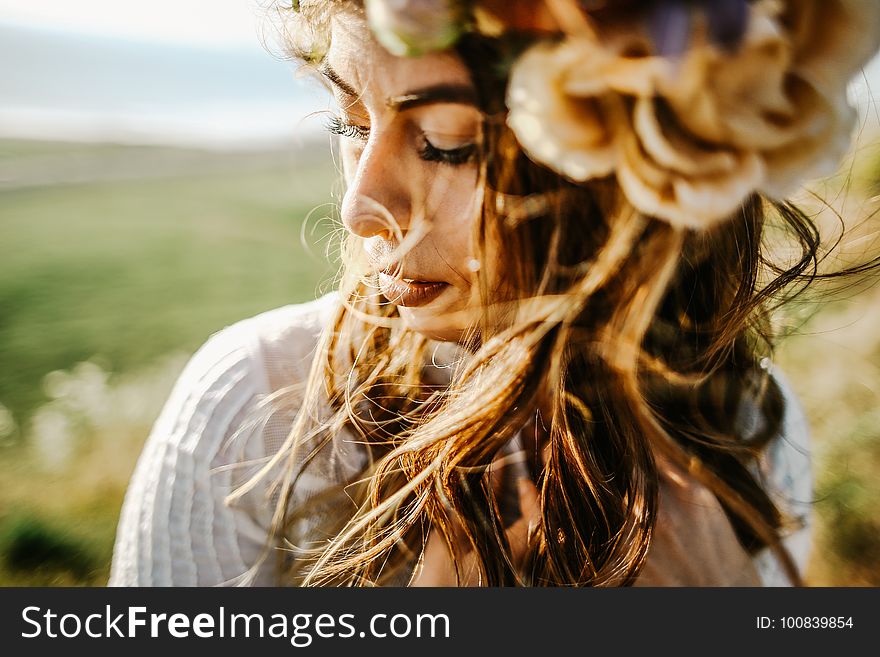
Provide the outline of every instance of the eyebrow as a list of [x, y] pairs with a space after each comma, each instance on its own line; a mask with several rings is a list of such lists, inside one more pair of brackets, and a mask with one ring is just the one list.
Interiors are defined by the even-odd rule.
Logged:
[[358, 93], [354, 90], [352, 86], [345, 82], [334, 69], [330, 66], [328, 62], [324, 61], [320, 66], [318, 70], [344, 93], [349, 96], [357, 97]]
[[391, 97], [386, 100], [387, 107], [399, 111], [403, 111], [431, 103], [454, 103], [477, 106], [478, 102], [476, 93], [472, 87], [459, 84], [438, 84], [409, 92], [400, 96]]
[[[404, 111], [428, 104], [439, 103], [455, 103], [478, 107], [478, 98], [476, 92], [470, 85], [442, 83], [414, 90], [398, 96], [393, 96], [386, 99], [386, 106], [397, 111]], [[360, 96], [351, 85], [344, 81], [334, 69], [326, 61], [318, 68], [320, 72], [346, 95], [356, 98]]]

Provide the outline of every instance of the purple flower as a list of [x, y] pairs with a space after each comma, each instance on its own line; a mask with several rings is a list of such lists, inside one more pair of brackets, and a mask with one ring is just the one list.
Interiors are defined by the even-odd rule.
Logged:
[[649, 32], [660, 55], [674, 57], [680, 55], [687, 49], [692, 27], [693, 11], [701, 11], [705, 14], [710, 40], [727, 51], [734, 51], [739, 45], [747, 27], [748, 19], [748, 0], [653, 0], [648, 9], [647, 19]]
[[660, 56], [674, 57], [680, 55], [686, 50], [690, 36], [691, 24], [691, 13], [684, 0], [660, 0], [655, 2], [649, 11], [648, 17], [650, 34]]
[[748, 20], [748, 0], [702, 0], [707, 18], [709, 33], [711, 40], [726, 49], [731, 51], [737, 48], [746, 31]]

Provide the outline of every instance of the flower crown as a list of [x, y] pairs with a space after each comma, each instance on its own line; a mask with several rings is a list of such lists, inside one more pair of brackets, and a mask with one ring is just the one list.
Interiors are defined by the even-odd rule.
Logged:
[[702, 229], [729, 218], [754, 191], [782, 200], [806, 180], [833, 174], [848, 149], [858, 114], [847, 98], [847, 83], [880, 47], [880, 0], [365, 0], [366, 14], [377, 39], [394, 55], [414, 56], [451, 47], [468, 30], [499, 38], [509, 35], [534, 37], [512, 63], [507, 90], [508, 123], [528, 157], [578, 183], [613, 174], [634, 208], [679, 226]]

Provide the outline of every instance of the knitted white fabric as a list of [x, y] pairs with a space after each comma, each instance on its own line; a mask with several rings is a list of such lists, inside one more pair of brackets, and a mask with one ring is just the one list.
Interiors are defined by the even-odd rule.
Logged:
[[[253, 475], [285, 443], [296, 409], [290, 406], [255, 415], [270, 393], [305, 380], [321, 329], [328, 324], [339, 299], [335, 290], [311, 302], [284, 306], [238, 322], [212, 335], [186, 365], [150, 433], [127, 490], [117, 531], [109, 586], [278, 585], [273, 557], [255, 567], [264, 549], [277, 494], [271, 495], [266, 485], [249, 491], [235, 506], [227, 506], [223, 498]], [[782, 434], [770, 445], [763, 466], [772, 495], [785, 508], [804, 519], [805, 528], [784, 539], [802, 572], [810, 549], [812, 484], [808, 430], [803, 411], [785, 379], [775, 372], [785, 394], [787, 408]], [[294, 489], [293, 505], [305, 502], [330, 484], [355, 474], [364, 463], [365, 453], [348, 431], [332, 436], [332, 449], [321, 450], [328, 457], [312, 461]], [[766, 549], [754, 559], [765, 585], [787, 585], [788, 581], [773, 555]], [[294, 534], [303, 542], [321, 540], [309, 534], [322, 512], [346, 513], [344, 498], [336, 504], [317, 506], [312, 518], [301, 521]], [[754, 423], [756, 414], [742, 409], [742, 422]], [[441, 354], [430, 365], [440, 372], [445, 365]], [[518, 434], [505, 451], [518, 451]]]

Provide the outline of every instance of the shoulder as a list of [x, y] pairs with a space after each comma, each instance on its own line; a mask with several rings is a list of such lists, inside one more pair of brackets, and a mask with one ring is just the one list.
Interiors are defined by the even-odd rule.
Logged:
[[[282, 306], [235, 322], [210, 335], [191, 357], [176, 381], [168, 402], [198, 399], [217, 401], [219, 391], [226, 399], [237, 381], [255, 392], [272, 390], [270, 369], [282, 367], [295, 370], [312, 354], [323, 326], [329, 321], [339, 294], [334, 290], [312, 301]], [[222, 391], [210, 389], [217, 383], [223, 384]]]
[[219, 408], [233, 402], [236, 397], [235, 391], [252, 394], [265, 394], [304, 377], [324, 326], [330, 321], [338, 298], [338, 292], [332, 291], [314, 300], [275, 308], [235, 322], [210, 335], [189, 360], [177, 380], [165, 410], [175, 410], [187, 402], [206, 404]]
[[329, 321], [337, 298], [337, 292], [330, 292], [312, 301], [279, 307], [233, 323], [212, 334], [190, 358], [176, 381], [156, 423], [161, 430], [155, 442], [171, 443], [186, 435], [190, 439], [181, 448], [195, 448], [196, 441], [205, 449], [209, 437], [223, 433], [256, 397], [271, 393], [281, 385], [294, 383], [304, 378], [323, 326]]
[[760, 466], [771, 493], [787, 512], [806, 523], [811, 519], [813, 490], [811, 437], [808, 419], [799, 397], [787, 376], [778, 368], [774, 368], [771, 375], [782, 394], [784, 408], [781, 426], [776, 436], [769, 444], [763, 456]]
[[806, 413], [798, 395], [787, 376], [776, 367], [772, 375], [782, 394], [784, 405], [783, 421], [777, 439], [771, 443], [767, 456], [768, 461], [773, 464], [779, 487], [790, 490], [797, 480], [804, 479], [802, 475], [810, 470], [811, 441], [810, 428]]
[[269, 372], [264, 371], [264, 365], [277, 365], [280, 361], [285, 365], [299, 363], [313, 353], [320, 333], [330, 320], [338, 302], [338, 291], [331, 291], [311, 301], [281, 306], [235, 322], [212, 334], [194, 354], [184, 370], [190, 377], [180, 377], [184, 381], [196, 374], [209, 373], [225, 362], [231, 354], [239, 359], [250, 360], [253, 375], [257, 383], [269, 383]]
[[234, 341], [242, 335], [249, 339], [256, 370], [268, 390], [274, 390], [293, 381], [304, 378], [321, 334], [331, 321], [339, 302], [339, 291], [331, 291], [309, 302], [288, 305], [264, 312], [242, 321], [223, 330], [230, 333], [229, 338]]
[[[793, 520], [794, 524], [783, 532], [783, 541], [802, 574], [806, 569], [812, 547], [814, 483], [813, 475], [811, 435], [808, 419], [798, 395], [789, 378], [777, 366], [771, 370], [771, 377], [781, 392], [784, 406], [783, 418], [778, 433], [768, 445], [759, 463], [759, 471], [768, 493], [783, 513]], [[756, 555], [756, 565], [766, 585], [783, 586], [788, 585], [788, 581], [776, 559], [766, 549]]]
[[267, 522], [266, 510], [254, 507], [253, 512], [239, 512], [225, 504], [225, 497], [255, 471], [241, 466], [259, 464], [268, 454], [263, 425], [251, 421], [262, 399], [273, 390], [272, 377], [282, 370], [295, 380], [303, 376], [324, 324], [329, 321], [337, 296], [333, 291], [313, 301], [280, 307], [231, 324], [211, 335], [186, 363], [148, 436], [128, 488], [119, 522], [111, 572], [110, 585], [197, 585], [233, 583], [254, 564], [265, 543]]

